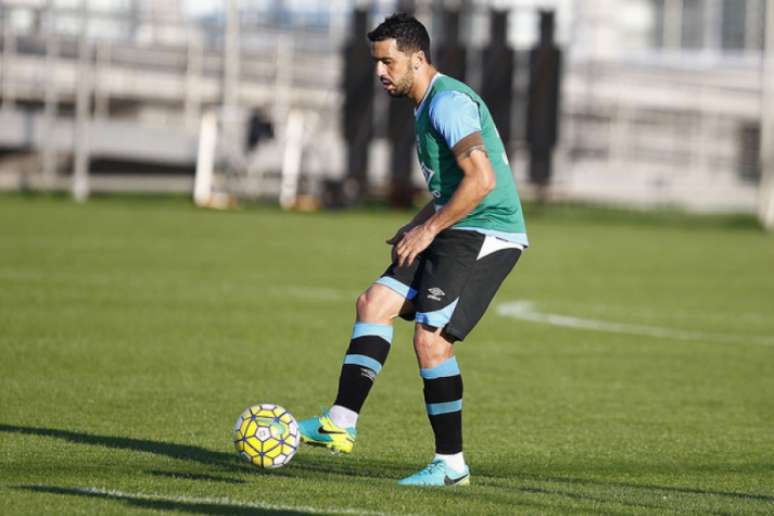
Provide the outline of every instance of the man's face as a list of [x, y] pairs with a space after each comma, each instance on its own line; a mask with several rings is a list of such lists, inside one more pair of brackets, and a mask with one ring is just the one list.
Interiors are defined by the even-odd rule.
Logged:
[[376, 74], [388, 94], [394, 97], [402, 97], [408, 94], [413, 84], [414, 78], [412, 63], [412, 54], [407, 54], [398, 50], [396, 39], [387, 39], [387, 40], [371, 42], [371, 54], [376, 64]]

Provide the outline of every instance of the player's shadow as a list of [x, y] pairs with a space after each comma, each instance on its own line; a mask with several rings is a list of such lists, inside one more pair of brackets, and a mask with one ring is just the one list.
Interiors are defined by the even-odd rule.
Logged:
[[[571, 487], [593, 486], [634, 492], [669, 493], [683, 495], [709, 496], [734, 500], [744, 500], [774, 504], [774, 497], [756, 494], [684, 487], [634, 483], [611, 480], [602, 480], [560, 476], [546, 476], [521, 473], [514, 475], [523, 480], [561, 484]], [[480, 481], [485, 485], [497, 487], [504, 481], [510, 490], [514, 488], [511, 484], [514, 477], [502, 477], [495, 474], [489, 475], [483, 470]], [[558, 490], [554, 488], [534, 487], [524, 487], [523, 491], [544, 492], [548, 494], [563, 494], [569, 497], [578, 497], [577, 493]]]
[[[642, 502], [633, 502], [622, 500], [619, 496], [613, 497], [607, 497], [561, 489], [552, 489], [546, 488], [514, 485], [510, 484], [506, 486], [496, 487], [480, 477], [476, 479], [476, 484], [480, 489], [476, 492], [465, 490], [455, 490], [449, 494], [460, 498], [473, 497], [482, 497], [482, 489], [488, 501], [495, 504], [508, 505], [521, 505], [525, 503], [524, 496], [536, 495], [547, 495], [553, 501], [545, 507], [557, 510], [561, 513], [567, 514], [572, 512], [586, 514], [588, 509], [572, 509], [568, 506], [563, 506], [557, 503], [557, 499], [566, 499], [572, 503], [583, 502], [590, 502], [594, 507], [594, 514], [617, 515], [621, 511], [605, 510], [605, 504], [621, 505], [637, 509], [645, 509], [655, 513], [663, 511], [667, 508], [661, 505]], [[535, 503], [533, 499], [530, 503]]]
[[[300, 454], [295, 457], [291, 468], [284, 468], [277, 470], [263, 470], [252, 467], [238, 458], [235, 454], [210, 450], [202, 447], [168, 442], [126, 437], [108, 436], [67, 430], [0, 424], [0, 432], [58, 438], [75, 443], [151, 453], [176, 459], [195, 462], [225, 472], [263, 474], [301, 478], [318, 477], [322, 475], [395, 479], [405, 472], [395, 464], [370, 461], [359, 461], [347, 465], [341, 460], [333, 460], [316, 452], [324, 453], [324, 450], [306, 450], [309, 454]], [[211, 476], [186, 473], [148, 471], [151, 475], [177, 477], [195, 480], [212, 480]], [[218, 477], [220, 481], [237, 483], [242, 482], [237, 479]]]
[[223, 477], [207, 474], [200, 474], [175, 471], [147, 470], [145, 473], [153, 476], [164, 477], [175, 479], [192, 480], [196, 480], [210, 482], [216, 482], [236, 484], [243, 484], [247, 482], [245, 480]]
[[370, 459], [344, 458], [331, 457], [328, 452], [321, 450], [312, 450], [304, 449], [302, 455], [297, 455], [288, 471], [289, 475], [300, 478], [313, 477], [322, 475], [335, 476], [345, 476], [355, 479], [359, 478], [371, 481], [377, 479], [393, 481], [406, 476], [406, 466], [394, 463]]
[[158, 511], [172, 511], [196, 514], [208, 514], [244, 516], [258, 514], [291, 516], [309, 514], [308, 512], [292, 510], [265, 508], [253, 505], [240, 505], [235, 503], [188, 500], [181, 500], [173, 498], [164, 498], [160, 496], [148, 497], [118, 492], [97, 491], [85, 489], [39, 485], [20, 485], [15, 488], [39, 493], [43, 493], [113, 500], [120, 502], [132, 508], [148, 509]]
[[98, 435], [87, 433], [56, 429], [0, 424], [0, 432], [59, 438], [73, 443], [84, 444], [120, 449], [146, 452], [165, 456], [176, 459], [192, 461], [211, 467], [213, 466], [230, 471], [244, 470], [237, 461], [235, 455], [211, 450], [197, 446], [134, 438]]

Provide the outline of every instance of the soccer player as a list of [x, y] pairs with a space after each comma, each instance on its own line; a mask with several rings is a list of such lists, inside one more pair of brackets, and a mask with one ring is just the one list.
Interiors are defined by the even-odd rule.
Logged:
[[415, 323], [414, 346], [423, 383], [427, 413], [435, 438], [435, 455], [429, 465], [398, 483], [405, 485], [441, 486], [470, 484], [470, 473], [462, 453], [462, 409], [463, 383], [453, 344], [464, 339], [483, 315], [499, 286], [515, 265], [528, 242], [520, 202], [505, 151], [486, 104], [470, 87], [437, 71], [431, 62], [429, 36], [423, 24], [408, 14], [393, 14], [368, 35], [377, 75], [385, 90], [393, 97], [406, 97], [414, 104], [418, 157], [432, 200], [387, 241], [392, 247], [392, 262], [382, 276], [356, 299], [357, 317], [340, 374], [338, 393], [333, 405], [325, 414], [299, 422], [303, 442], [349, 454], [355, 441], [358, 416], [366, 398], [390, 351], [394, 319], [399, 316]]

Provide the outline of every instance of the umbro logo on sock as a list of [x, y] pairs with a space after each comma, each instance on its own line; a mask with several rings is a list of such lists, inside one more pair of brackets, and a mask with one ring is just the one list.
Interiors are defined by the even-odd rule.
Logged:
[[441, 297], [445, 296], [445, 292], [441, 290], [441, 289], [437, 287], [435, 287], [428, 289], [428, 294], [427, 298], [432, 300], [441, 301]]

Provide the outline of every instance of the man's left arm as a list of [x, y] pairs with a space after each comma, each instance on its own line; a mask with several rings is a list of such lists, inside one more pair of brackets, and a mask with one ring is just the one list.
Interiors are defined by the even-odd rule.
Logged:
[[464, 176], [449, 201], [426, 221], [407, 232], [396, 248], [399, 265], [411, 265], [416, 256], [427, 248], [438, 233], [460, 221], [477, 206], [496, 185], [496, 177], [484, 145], [480, 132], [475, 132], [460, 140], [452, 150], [456, 157], [456, 161]]

